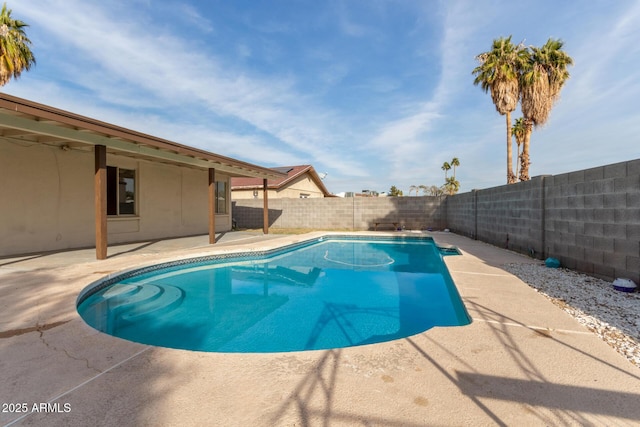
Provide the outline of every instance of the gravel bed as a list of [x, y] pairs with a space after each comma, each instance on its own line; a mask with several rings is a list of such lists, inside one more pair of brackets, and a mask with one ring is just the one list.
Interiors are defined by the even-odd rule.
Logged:
[[547, 268], [544, 263], [534, 264], [513, 264], [503, 266], [507, 271], [518, 277], [537, 291], [547, 297], [555, 304], [571, 315], [615, 349], [632, 363], [640, 368], [640, 292], [621, 292], [614, 289], [611, 282], [599, 279], [563, 268]]

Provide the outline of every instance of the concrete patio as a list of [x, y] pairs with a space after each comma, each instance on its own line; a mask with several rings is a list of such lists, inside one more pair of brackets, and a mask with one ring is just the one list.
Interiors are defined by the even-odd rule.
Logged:
[[231, 232], [219, 237], [218, 244], [209, 247], [205, 236], [110, 247], [107, 260], [96, 262], [94, 249], [0, 259], [0, 403], [0, 425], [75, 426], [97, 425], [338, 426], [513, 425], [638, 425], [640, 421], [640, 370], [568, 315], [500, 266], [510, 262], [530, 262], [529, 258], [450, 233], [432, 233], [437, 242], [459, 246], [464, 255], [446, 257], [446, 262], [473, 322], [470, 326], [432, 329], [418, 335], [390, 342], [335, 350], [267, 354], [203, 353], [153, 347], [129, 342], [100, 333], [85, 324], [75, 310], [76, 297], [85, 286], [103, 276], [124, 269], [179, 258], [218, 252], [269, 248], [327, 233], [300, 235], [263, 235], [259, 233]]

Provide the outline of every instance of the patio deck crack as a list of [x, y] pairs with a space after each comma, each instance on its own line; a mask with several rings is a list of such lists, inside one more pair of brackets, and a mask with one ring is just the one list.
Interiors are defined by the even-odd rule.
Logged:
[[71, 320], [60, 321], [42, 325], [38, 324], [32, 327], [16, 329], [5, 331], [0, 332], [0, 339], [23, 335], [27, 333], [34, 332], [42, 332], [65, 324], [71, 321]]
[[[37, 330], [39, 333], [39, 338], [42, 343], [48, 348], [54, 351], [61, 352], [65, 354], [68, 358], [77, 361], [84, 362], [87, 369], [94, 371], [98, 373], [103, 373], [99, 369], [91, 366], [88, 359], [84, 358], [76, 357], [72, 355], [64, 348], [59, 348], [49, 343], [45, 338], [44, 333], [47, 329], [51, 329], [51, 327], [45, 328], [38, 327]], [[70, 321], [66, 321], [61, 323], [66, 323]]]

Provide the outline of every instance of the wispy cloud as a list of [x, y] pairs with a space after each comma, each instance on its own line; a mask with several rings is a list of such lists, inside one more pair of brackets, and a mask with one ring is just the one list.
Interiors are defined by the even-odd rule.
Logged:
[[[428, 101], [419, 102], [420, 94], [416, 94], [416, 99], [411, 99], [393, 107], [396, 111], [405, 112], [402, 116], [380, 125], [377, 135], [372, 138], [372, 146], [377, 148], [380, 152], [391, 149], [393, 153], [389, 160], [391, 165], [390, 170], [391, 179], [405, 180], [408, 175], [417, 179], [433, 179], [433, 170], [451, 157], [444, 145], [447, 139], [437, 133], [435, 129], [440, 129], [439, 122], [454, 123], [451, 119], [454, 102], [462, 88], [469, 84], [468, 72], [459, 66], [464, 63], [469, 54], [464, 48], [464, 42], [473, 32], [475, 20], [473, 9], [467, 4], [447, 2], [443, 9], [436, 12], [443, 15], [442, 28], [442, 36], [439, 45], [434, 46], [438, 53], [440, 67], [436, 84]], [[425, 9], [422, 13], [433, 14], [433, 8]]]
[[[217, 58], [186, 49], [191, 41], [181, 37], [179, 33], [148, 26], [140, 28], [131, 20], [119, 19], [116, 32], [113, 25], [116, 20], [111, 10], [82, 2], [77, 3], [67, 0], [51, 10], [30, 11], [28, 18], [35, 24], [59, 38], [64, 45], [72, 45], [88, 60], [93, 61], [91, 75], [84, 75], [77, 81], [114, 104], [139, 106], [140, 99], [162, 99], [163, 107], [191, 105], [194, 109], [199, 105], [217, 116], [227, 116], [243, 122], [255, 129], [254, 143], [261, 133], [268, 135], [272, 142], [285, 144], [299, 158], [321, 159], [342, 173], [365, 174], [364, 169], [355, 160], [336, 154], [332, 149], [339, 139], [325, 130], [331, 128], [323, 119], [337, 120], [334, 114], [308, 101], [294, 89], [294, 83], [287, 77], [265, 77], [237, 68], [236, 64], [222, 62]], [[137, 96], [133, 90], [128, 96], [116, 97], [100, 92], [100, 85], [94, 79], [110, 78], [115, 88], [124, 84], [128, 90], [134, 87], [145, 92], [145, 96]], [[245, 150], [242, 155], [257, 161], [266, 159], [259, 150]], [[67, 23], [63, 27], [57, 24], [63, 21]], [[151, 109], [158, 105], [146, 105]], [[288, 150], [278, 149], [281, 153]]]
[[341, 0], [337, 0], [333, 2], [335, 5], [335, 11], [337, 18], [337, 22], [340, 29], [343, 33], [349, 36], [354, 37], [361, 37], [367, 34], [368, 30], [364, 25], [356, 23], [349, 12], [348, 8], [348, 4]]
[[174, 19], [184, 19], [188, 25], [197, 28], [204, 33], [210, 33], [214, 31], [214, 27], [210, 20], [203, 16], [194, 6], [181, 2], [175, 4], [175, 10], [170, 10], [168, 11]]
[[[441, 163], [459, 157], [462, 164], [456, 173], [465, 190], [505, 182], [505, 119], [496, 113], [489, 96], [471, 83], [475, 55], [489, 48], [492, 38], [511, 35], [537, 45], [551, 36], [565, 39], [567, 52], [575, 59], [572, 75], [545, 128], [536, 130], [532, 138], [532, 174], [556, 173], [612, 160], [616, 161], [638, 155], [629, 142], [640, 132], [634, 112], [639, 95], [640, 3], [628, 1], [608, 5], [597, 1], [580, 8], [551, 0], [541, 0], [536, 6], [503, 0], [490, 3], [455, 0], [444, 2], [397, 2], [380, 0], [364, 4], [335, 0], [328, 5], [316, 2], [243, 6], [235, 2], [215, 3], [180, 0], [89, 2], [78, 0], [27, 0], [14, 4], [14, 15], [28, 22], [38, 61], [36, 68], [5, 88], [7, 92], [169, 139], [260, 164], [310, 163], [329, 174], [326, 183], [384, 190], [394, 184], [407, 191], [409, 185], [442, 183]], [[511, 17], [525, 14], [532, 19], [514, 22]]]

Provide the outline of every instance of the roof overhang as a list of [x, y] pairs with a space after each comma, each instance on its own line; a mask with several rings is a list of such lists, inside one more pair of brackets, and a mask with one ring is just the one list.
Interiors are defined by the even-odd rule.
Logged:
[[[279, 191], [286, 188], [291, 183], [306, 175], [312, 180], [323, 194], [324, 197], [336, 197], [335, 195], [329, 192], [319, 175], [311, 165], [302, 165], [298, 166], [293, 166], [272, 168], [273, 170], [280, 171], [286, 171], [287, 176], [286, 179], [272, 180], [267, 182], [267, 188], [272, 190]], [[252, 179], [245, 179], [241, 180], [242, 184], [232, 183], [232, 191], [247, 191], [263, 188], [263, 184]], [[298, 169], [293, 173], [293, 169]]]
[[107, 153], [126, 156], [134, 158], [200, 169], [215, 169], [231, 176], [270, 179], [279, 179], [287, 175], [272, 169], [255, 165], [131, 130], [9, 95], [0, 92], [0, 137], [25, 144], [42, 144], [68, 149], [92, 151], [95, 145], [106, 145]]

